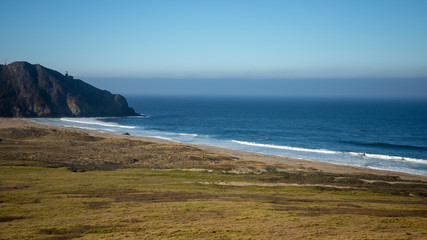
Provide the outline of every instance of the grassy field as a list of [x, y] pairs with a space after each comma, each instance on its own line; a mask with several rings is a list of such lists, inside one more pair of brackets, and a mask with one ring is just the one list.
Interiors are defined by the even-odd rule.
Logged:
[[176, 170], [122, 169], [111, 171], [90, 171], [82, 173], [76, 173], [63, 168], [49, 168], [12, 166], [0, 168], [1, 193], [0, 198], [0, 235], [2, 239], [70, 239], [74, 238], [89, 239], [131, 238], [138, 239], [240, 239], [320, 238], [365, 239], [379, 238], [388, 239], [422, 239], [427, 237], [426, 224], [427, 205], [425, 197], [395, 195], [387, 193], [341, 188], [286, 186], [274, 187], [217, 185], [218, 181], [229, 182], [248, 182], [247, 177], [251, 178], [250, 183], [263, 182], [254, 179], [262, 178], [262, 174], [232, 175], [219, 172], [201, 172]]
[[[0, 130], [0, 239], [216, 239], [427, 239], [427, 184], [420, 181], [404, 181], [394, 176], [332, 174], [308, 169], [277, 171], [272, 166], [270, 171], [259, 173], [234, 174], [232, 169], [242, 164], [249, 168], [255, 163], [236, 162], [230, 157], [213, 155], [183, 146], [174, 156], [177, 146], [164, 146], [152, 144], [139, 144], [129, 140], [97, 139], [71, 131], [64, 132], [29, 129]], [[192, 165], [206, 170], [184, 170]], [[175, 158], [180, 159], [179, 167], [174, 166]], [[108, 155], [103, 149], [103, 145], [111, 149]], [[130, 154], [126, 149], [134, 149]]]

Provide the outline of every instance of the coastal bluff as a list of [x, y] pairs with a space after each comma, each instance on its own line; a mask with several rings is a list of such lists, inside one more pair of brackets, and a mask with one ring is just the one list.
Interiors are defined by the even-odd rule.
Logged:
[[129, 107], [125, 98], [118, 94], [113, 94], [108, 91], [99, 89], [78, 79], [75, 79], [67, 74], [65, 75], [51, 69], [46, 68], [38, 64], [31, 64], [27, 62], [14, 62], [7, 65], [0, 65], [0, 117], [94, 117], [117, 116], [133, 116], [138, 115], [133, 109]]

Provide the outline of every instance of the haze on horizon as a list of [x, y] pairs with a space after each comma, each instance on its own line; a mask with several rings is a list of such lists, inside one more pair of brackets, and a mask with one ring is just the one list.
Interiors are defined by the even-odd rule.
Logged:
[[61, 72], [69, 71], [73, 75], [98, 87], [125, 94], [179, 94], [257, 95], [334, 96], [370, 97], [378, 95], [384, 97], [406, 97], [427, 98], [427, 1], [421, 0], [364, 0], [352, 1], [348, 0], [266, 1], [244, 0], [225, 1], [167, 0], [124, 1], [114, 0], [33, 1], [29, 0], [2, 1], [0, 9], [2, 36], [0, 40], [0, 59], [8, 62], [23, 61], [38, 63]]

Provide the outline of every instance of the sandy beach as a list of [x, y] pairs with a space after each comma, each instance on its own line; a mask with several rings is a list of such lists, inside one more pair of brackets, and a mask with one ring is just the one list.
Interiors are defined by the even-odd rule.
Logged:
[[[271, 156], [228, 149], [216, 147], [192, 144], [186, 144], [156, 139], [139, 137], [127, 135], [79, 129], [74, 129], [63, 127], [41, 124], [32, 121], [24, 118], [0, 118], [0, 129], [13, 128], [34, 128], [41, 129], [70, 131], [83, 134], [90, 136], [109, 139], [110, 144], [104, 146], [107, 148], [114, 148], [114, 141], [127, 140], [136, 141], [135, 145], [139, 144], [144, 145], [148, 143], [154, 144], [164, 151], [164, 155], [160, 149], [158, 153], [153, 155], [150, 162], [158, 161], [157, 166], [143, 163], [135, 163], [136, 167], [139, 164], [144, 167], [167, 168], [179, 168], [184, 166], [187, 168], [196, 168], [202, 166], [209, 168], [230, 168], [232, 165], [232, 171], [236, 173], [259, 172], [265, 172], [272, 168], [281, 171], [303, 170], [318, 171], [336, 174], [370, 174], [386, 176], [397, 176], [402, 179], [411, 180], [427, 181], [427, 177], [412, 174], [359, 167], [334, 164], [314, 161], [304, 160], [278, 156]], [[184, 159], [181, 163], [177, 161], [160, 164], [163, 155], [169, 158], [173, 155], [175, 158]], [[194, 159], [207, 157], [212, 159], [213, 155], [217, 161], [204, 161], [201, 166], [200, 162], [189, 161], [190, 157]], [[114, 163], [123, 163], [127, 159], [115, 159]], [[132, 151], [129, 148], [129, 152], [124, 154], [124, 158], [128, 158]], [[51, 147], [55, 148], [55, 141], [50, 141]], [[191, 162], [195, 162], [195, 166], [191, 166]], [[189, 148], [196, 151], [188, 152]], [[133, 159], [137, 159], [137, 153]], [[90, 159], [85, 159], [90, 163]]]

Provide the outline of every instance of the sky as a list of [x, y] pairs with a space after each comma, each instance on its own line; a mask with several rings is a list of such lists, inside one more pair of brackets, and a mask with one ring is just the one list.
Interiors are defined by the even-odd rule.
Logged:
[[[122, 0], [39, 0], [0, 0], [0, 60], [8, 62], [23, 61], [40, 64], [63, 73], [69, 73], [98, 87], [121, 93], [128, 94], [246, 94], [343, 95], [350, 94], [363, 96], [367, 88], [374, 95], [403, 97], [407, 96], [422, 97], [427, 95], [427, 1], [423, 0], [201, 0], [142, 0], [138, 1]], [[240, 89], [243, 84], [246, 90]]]

